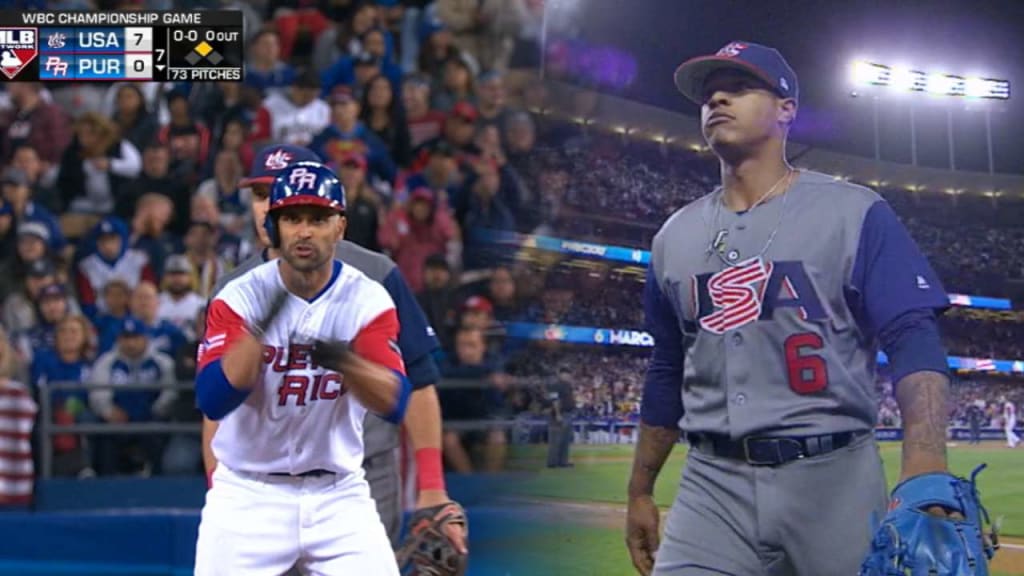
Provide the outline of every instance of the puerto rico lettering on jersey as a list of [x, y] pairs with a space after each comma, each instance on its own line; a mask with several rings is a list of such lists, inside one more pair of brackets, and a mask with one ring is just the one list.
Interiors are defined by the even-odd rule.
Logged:
[[827, 314], [808, 274], [803, 264], [798, 261], [766, 262], [759, 257], [715, 273], [705, 273], [693, 277], [693, 315], [703, 329], [716, 334], [722, 334], [758, 320], [771, 320], [778, 308], [797, 308], [802, 320], [821, 321], [827, 319]]
[[[399, 323], [393, 301], [383, 287], [355, 269], [336, 261], [334, 277], [321, 294], [311, 302], [293, 295], [263, 336], [260, 379], [244, 402], [222, 418], [212, 446], [216, 459], [232, 469], [256, 472], [302, 471], [322, 468], [343, 473], [360, 471], [363, 457], [362, 427], [367, 410], [349, 390], [342, 375], [315, 365], [310, 356], [314, 340], [349, 342], [353, 350], [365, 359], [405, 375], [404, 361], [394, 342], [399, 334]], [[265, 316], [273, 294], [282, 287], [277, 260], [256, 267], [228, 283], [212, 301], [208, 310], [207, 331], [197, 353], [199, 371], [221, 358], [237, 339], [246, 334], [246, 326]]]
[[271, 371], [285, 374], [278, 389], [278, 406], [305, 406], [309, 403], [321, 400], [335, 400], [347, 392], [342, 375], [331, 371], [314, 374], [296, 374], [292, 372], [308, 370], [323, 370], [310, 359], [312, 346], [305, 344], [292, 344], [287, 347], [264, 345], [262, 361]]

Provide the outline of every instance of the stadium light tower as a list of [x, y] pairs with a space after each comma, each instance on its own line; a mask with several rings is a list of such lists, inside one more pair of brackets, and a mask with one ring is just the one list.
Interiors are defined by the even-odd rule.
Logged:
[[[851, 63], [850, 78], [856, 88], [873, 88], [875, 92], [872, 97], [876, 162], [881, 160], [880, 154], [877, 93], [886, 90], [905, 94], [923, 93], [952, 101], [958, 97], [968, 101], [1004, 101], [1010, 99], [1010, 84], [1008, 80], [973, 76], [967, 77], [941, 72], [928, 73], [905, 66], [893, 66], [862, 60], [856, 60]], [[994, 158], [991, 131], [991, 106], [984, 106], [989, 174], [994, 174]], [[952, 105], [946, 107], [947, 117], [947, 133], [950, 169], [956, 171], [952, 110]], [[910, 106], [911, 153], [913, 166], [917, 166], [915, 105], [912, 100]]]

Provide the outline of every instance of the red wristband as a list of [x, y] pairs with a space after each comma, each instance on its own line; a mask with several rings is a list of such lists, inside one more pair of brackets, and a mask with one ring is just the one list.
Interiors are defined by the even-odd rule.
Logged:
[[415, 452], [417, 483], [417, 492], [429, 490], [444, 490], [445, 488], [441, 456], [441, 450], [437, 448], [422, 448]]

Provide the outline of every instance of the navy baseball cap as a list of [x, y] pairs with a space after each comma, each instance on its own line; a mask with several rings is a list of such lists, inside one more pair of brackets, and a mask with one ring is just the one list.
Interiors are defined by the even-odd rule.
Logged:
[[283, 144], [265, 146], [254, 159], [249, 176], [241, 180], [240, 187], [246, 187], [255, 184], [272, 184], [277, 175], [285, 168], [295, 163], [305, 161], [322, 162], [322, 160], [315, 152], [300, 146]]
[[125, 336], [131, 336], [146, 335], [146, 329], [143, 323], [139, 320], [130, 315], [124, 317], [121, 323], [120, 335]]
[[58, 298], [62, 299], [66, 297], [66, 290], [62, 285], [58, 283], [49, 284], [41, 289], [38, 296], [38, 300], [42, 300], [46, 298]]
[[695, 103], [702, 104], [702, 92], [706, 78], [713, 72], [724, 69], [731, 69], [749, 73], [767, 83], [782, 97], [798, 100], [798, 86], [796, 74], [777, 49], [749, 42], [734, 41], [719, 50], [716, 54], [695, 57], [688, 60], [678, 67], [674, 76], [675, 85], [681, 93]]

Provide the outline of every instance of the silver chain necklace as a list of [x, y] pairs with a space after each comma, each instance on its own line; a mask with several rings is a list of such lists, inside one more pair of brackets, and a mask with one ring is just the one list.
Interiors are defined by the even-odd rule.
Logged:
[[[787, 201], [789, 196], [788, 189], [792, 183], [792, 176], [798, 172], [791, 167], [771, 188], [746, 210], [746, 214], [750, 213], [764, 201], [770, 197], [783, 181], [789, 180], [786, 189], [782, 192], [783, 200], [780, 208], [778, 221], [761, 250], [751, 258], [745, 258], [744, 262], [753, 258], [758, 258], [764, 255], [773, 243], [779, 231], [786, 212]], [[738, 255], [731, 258], [725, 256], [725, 240], [728, 235], [728, 229], [722, 228], [717, 230], [712, 237], [707, 250], [707, 257], [714, 253], [725, 266], [734, 267], [740, 265]], [[721, 207], [724, 202], [724, 187], [722, 187], [713, 201], [716, 205], [710, 230], [717, 228], [720, 217]]]

